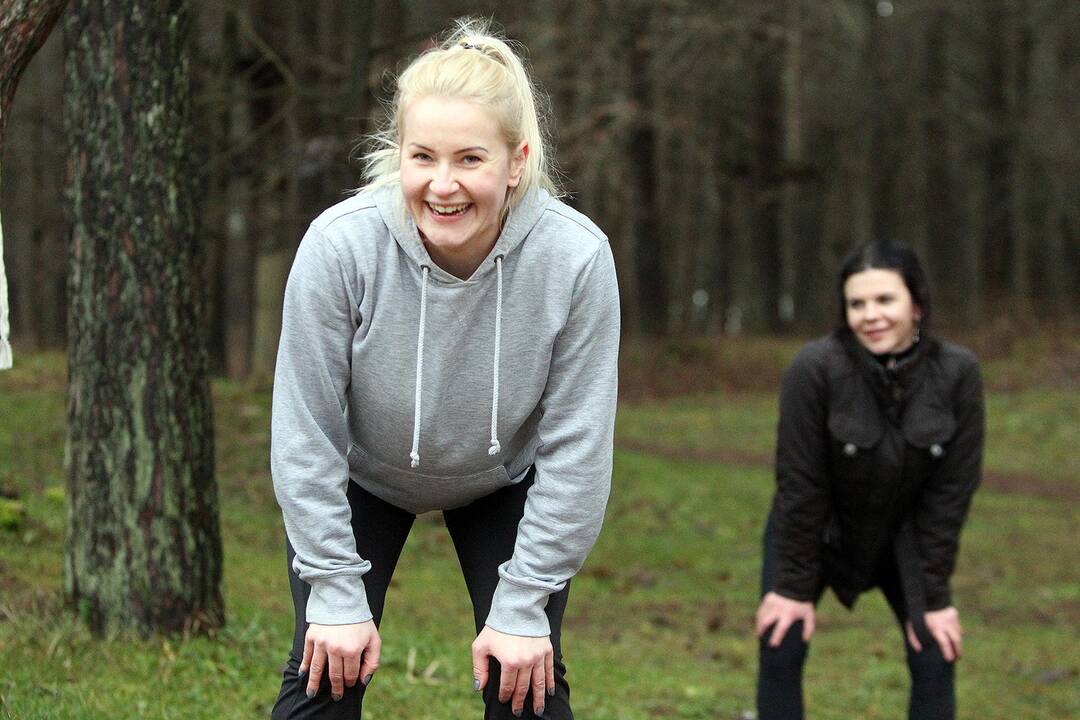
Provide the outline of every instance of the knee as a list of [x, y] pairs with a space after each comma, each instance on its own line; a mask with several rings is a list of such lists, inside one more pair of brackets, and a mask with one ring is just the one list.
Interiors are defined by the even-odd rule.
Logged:
[[918, 682], [926, 681], [931, 682], [951, 678], [954, 672], [954, 664], [945, 659], [939, 646], [935, 643], [928, 643], [920, 652], [916, 652], [909, 646], [907, 650], [907, 661], [912, 678]]
[[768, 642], [771, 630], [767, 630], [760, 641], [759, 660], [761, 673], [768, 675], [783, 675], [791, 673], [800, 673], [806, 657], [808, 645], [802, 639], [802, 622], [792, 625], [778, 647], [771, 647]]

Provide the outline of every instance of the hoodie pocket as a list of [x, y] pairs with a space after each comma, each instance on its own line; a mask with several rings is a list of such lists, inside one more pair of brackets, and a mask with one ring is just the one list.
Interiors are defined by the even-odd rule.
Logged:
[[512, 483], [505, 466], [500, 464], [488, 469], [468, 475], [444, 476], [418, 473], [388, 464], [374, 457], [359, 445], [352, 443], [349, 448], [348, 459], [351, 479], [365, 489], [386, 502], [413, 513], [451, 509], [469, 504], [475, 500]]

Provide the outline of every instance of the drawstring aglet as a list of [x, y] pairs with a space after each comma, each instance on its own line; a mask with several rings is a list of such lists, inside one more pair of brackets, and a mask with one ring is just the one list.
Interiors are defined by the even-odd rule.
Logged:
[[418, 452], [410, 452], [411, 462], [411, 467], [416, 469], [419, 465], [420, 459]]
[[491, 456], [498, 454], [501, 450], [501, 446], [498, 440], [494, 440], [491, 444], [487, 453]]

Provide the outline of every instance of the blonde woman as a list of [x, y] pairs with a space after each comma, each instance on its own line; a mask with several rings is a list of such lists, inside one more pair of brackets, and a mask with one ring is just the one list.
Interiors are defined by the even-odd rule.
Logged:
[[315, 219], [300, 245], [287, 286], [273, 397], [272, 473], [287, 532], [290, 581], [296, 613], [296, 632], [273, 718], [355, 718], [378, 667], [381, 641], [378, 628], [391, 575], [416, 513], [441, 510], [455, 547], [474, 608], [473, 688], [483, 693], [486, 717], [573, 718], [560, 650], [560, 628], [570, 585], [600, 531], [610, 483], [620, 308], [612, 254], [605, 236], [589, 219], [558, 201], [535, 92], [519, 56], [478, 22], [464, 21], [440, 45], [416, 58], [398, 78], [390, 120], [368, 160], [369, 184]]

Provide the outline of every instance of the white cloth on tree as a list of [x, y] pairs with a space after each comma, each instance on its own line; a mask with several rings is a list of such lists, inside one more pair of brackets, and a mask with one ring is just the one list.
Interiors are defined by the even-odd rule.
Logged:
[[6, 273], [3, 260], [3, 238], [2, 225], [0, 225], [0, 370], [12, 368], [12, 350], [9, 340], [9, 331], [7, 288]]

